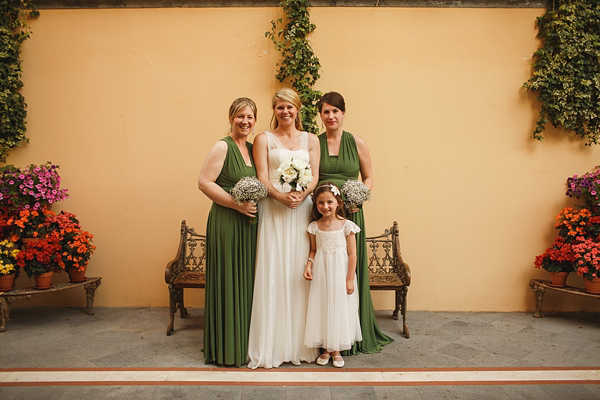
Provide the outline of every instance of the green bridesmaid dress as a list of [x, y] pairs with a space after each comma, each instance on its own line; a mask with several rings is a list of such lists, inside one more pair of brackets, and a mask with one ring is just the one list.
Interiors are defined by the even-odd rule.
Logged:
[[[358, 285], [360, 322], [363, 340], [357, 343], [349, 350], [342, 354], [377, 353], [387, 344], [391, 343], [393, 339], [384, 334], [379, 328], [375, 315], [370, 292], [364, 215], [362, 208], [357, 212], [347, 215], [348, 219], [358, 225], [362, 231], [356, 234], [357, 248], [357, 262], [356, 273]], [[328, 147], [326, 133], [319, 135], [320, 147], [319, 185], [324, 182], [331, 182], [337, 185], [340, 189], [346, 181], [352, 179], [357, 180], [360, 172], [360, 165], [358, 152], [355, 140], [351, 133], [343, 131], [338, 156], [330, 156]]]
[[[206, 233], [206, 279], [204, 315], [204, 354], [206, 363], [240, 366], [246, 362], [248, 349], [248, 339], [253, 293], [257, 224], [250, 224], [250, 218], [233, 209], [213, 203], [208, 217]], [[247, 166], [237, 146], [230, 136], [223, 139], [228, 145], [225, 161], [216, 183], [226, 191], [230, 191], [240, 178], [246, 176], [256, 176], [253, 160], [251, 168]], [[249, 154], [252, 155], [252, 143], [247, 143]]]

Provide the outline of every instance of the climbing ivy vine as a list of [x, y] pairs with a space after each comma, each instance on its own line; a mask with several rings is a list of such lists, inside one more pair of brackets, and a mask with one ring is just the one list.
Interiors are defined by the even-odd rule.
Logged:
[[0, 0], [0, 161], [5, 163], [9, 150], [28, 140], [25, 135], [26, 125], [26, 106], [25, 99], [19, 91], [23, 85], [21, 80], [22, 70], [20, 55], [22, 43], [30, 36], [26, 21], [27, 17], [36, 17], [40, 14], [29, 0]]
[[537, 37], [542, 40], [542, 46], [534, 53], [533, 74], [523, 87], [536, 92], [541, 105], [541, 111], [532, 136], [542, 141], [542, 134], [548, 121], [555, 127], [564, 127], [587, 141], [587, 145], [600, 144], [600, 0], [554, 0], [552, 8], [536, 20], [539, 31]]
[[314, 120], [318, 112], [317, 103], [323, 93], [312, 88], [320, 76], [320, 63], [311, 46], [307, 37], [316, 28], [315, 24], [311, 23], [308, 9], [311, 5], [309, 0], [281, 0], [280, 4], [286, 16], [285, 21], [282, 17], [275, 21], [271, 21], [272, 25], [271, 30], [266, 32], [265, 36], [273, 41], [276, 50], [281, 53], [282, 59], [277, 65], [278, 69], [275, 77], [281, 82], [289, 78], [293, 87], [298, 93], [302, 101], [303, 107], [300, 111], [300, 116], [304, 129], [309, 132], [318, 133], [318, 126]]

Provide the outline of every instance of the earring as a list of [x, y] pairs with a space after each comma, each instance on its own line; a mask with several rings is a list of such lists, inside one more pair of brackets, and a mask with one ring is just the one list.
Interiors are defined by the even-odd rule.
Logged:
[[232, 131], [232, 124], [230, 124], [230, 134]]
[[324, 123], [322, 120], [321, 125], [321, 127], [324, 128]]

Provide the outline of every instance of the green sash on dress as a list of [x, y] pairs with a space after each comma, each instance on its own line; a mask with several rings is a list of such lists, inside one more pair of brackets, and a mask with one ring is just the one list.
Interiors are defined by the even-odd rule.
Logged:
[[[365, 224], [363, 209], [348, 215], [348, 219], [358, 225], [362, 231], [356, 234], [357, 248], [357, 265], [356, 270], [359, 299], [359, 314], [363, 341], [354, 344], [353, 348], [343, 353], [345, 355], [361, 353], [379, 353], [385, 345], [391, 343], [393, 339], [384, 334], [380, 329], [377, 323], [370, 293]], [[326, 133], [319, 134], [320, 149], [319, 185], [325, 182], [331, 182], [337, 185], [340, 189], [347, 180], [352, 179], [357, 180], [360, 172], [360, 164], [358, 152], [354, 136], [350, 133], [343, 130], [338, 156], [330, 156], [328, 147]]]

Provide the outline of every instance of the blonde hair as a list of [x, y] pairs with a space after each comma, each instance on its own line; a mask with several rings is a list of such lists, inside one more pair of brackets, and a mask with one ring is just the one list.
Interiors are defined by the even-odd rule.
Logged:
[[241, 97], [234, 100], [229, 109], [229, 122], [231, 123], [233, 119], [243, 108], [248, 107], [253, 111], [255, 120], [257, 117], [257, 109], [256, 105], [254, 101], [250, 99], [245, 97]]
[[300, 98], [296, 91], [288, 88], [284, 88], [277, 91], [274, 95], [272, 99], [272, 105], [273, 113], [271, 121], [271, 128], [275, 130], [278, 126], [278, 122], [275, 113], [275, 109], [277, 101], [282, 101], [289, 102], [297, 108], [298, 112], [295, 122], [295, 128], [301, 131], [303, 129], [302, 124], [300, 117], [300, 111], [302, 107], [302, 103]]

